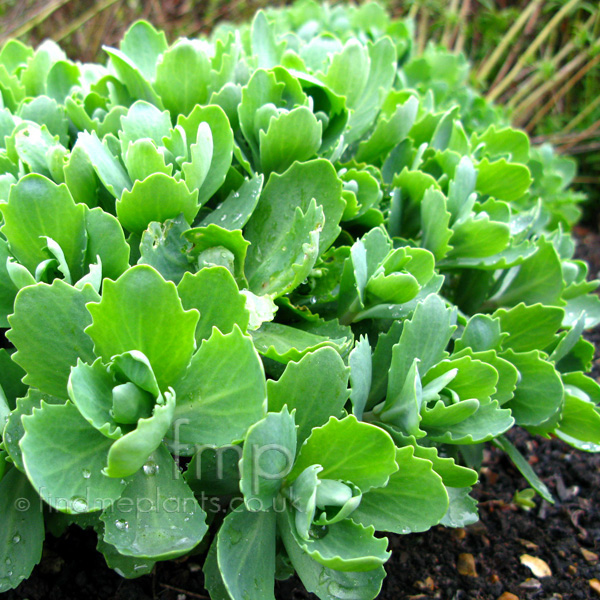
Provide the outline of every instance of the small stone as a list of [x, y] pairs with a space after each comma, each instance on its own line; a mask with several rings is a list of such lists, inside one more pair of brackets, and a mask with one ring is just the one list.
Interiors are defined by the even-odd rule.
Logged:
[[518, 542], [526, 548], [530, 550], [536, 550], [540, 547], [539, 546], [529, 540], [518, 538]]
[[547, 563], [541, 559], [527, 554], [525, 554], [520, 557], [520, 563], [529, 568], [536, 577], [547, 577], [552, 575], [551, 569]]
[[201, 570], [201, 566], [195, 563], [189, 563], [188, 565], [188, 569], [193, 573], [199, 572]]
[[505, 592], [496, 600], [519, 600], [519, 597], [509, 592]]
[[600, 581], [595, 578], [588, 581], [591, 589], [599, 596], [600, 596]]
[[588, 550], [584, 548], [581, 548], [581, 552], [585, 560], [590, 563], [594, 564], [598, 562], [599, 558], [598, 554], [595, 553]]
[[460, 574], [464, 576], [474, 577], [478, 577], [475, 564], [475, 560], [472, 554], [467, 553], [463, 553], [459, 555], [457, 565], [457, 569]]
[[577, 573], [577, 567], [574, 565], [569, 565], [569, 567], [567, 569], [568, 573], [573, 576], [575, 576]]
[[493, 573], [489, 576], [488, 581], [492, 584], [496, 584], [500, 582], [500, 578], [499, 577], [496, 573]]
[[435, 584], [433, 579], [429, 576], [423, 581], [418, 581], [414, 583], [414, 587], [415, 587], [421, 591], [426, 592], [433, 592], [435, 588]]
[[541, 589], [542, 588], [542, 584], [537, 579], [533, 578], [528, 578], [520, 584], [518, 586], [526, 590], [532, 590], [532, 591]]
[[466, 536], [466, 530], [463, 528], [457, 528], [452, 530], [452, 535], [455, 539], [459, 540], [463, 540]]

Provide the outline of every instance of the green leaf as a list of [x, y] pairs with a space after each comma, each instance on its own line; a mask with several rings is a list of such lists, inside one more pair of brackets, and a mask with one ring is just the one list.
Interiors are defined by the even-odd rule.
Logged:
[[437, 261], [443, 259], [453, 247], [448, 243], [453, 234], [449, 226], [451, 215], [446, 209], [446, 197], [438, 190], [428, 188], [425, 193], [421, 205], [421, 218], [423, 226], [423, 232], [421, 245], [433, 253]]
[[86, 307], [87, 303], [98, 300], [98, 295], [89, 284], [78, 290], [68, 285], [61, 280], [55, 280], [52, 285], [40, 284], [22, 289], [17, 296], [15, 303], [15, 312], [9, 319], [11, 329], [6, 335], [17, 349], [12, 359], [26, 371], [25, 383], [39, 389], [43, 392], [65, 399], [67, 398], [67, 384], [71, 367], [76, 364], [78, 357], [87, 362], [93, 362], [94, 358], [92, 341], [83, 330], [92, 322]]
[[63, 104], [66, 98], [70, 93], [72, 88], [79, 85], [80, 75], [80, 70], [77, 65], [68, 61], [61, 60], [54, 63], [48, 73], [46, 83], [46, 93], [59, 103]]
[[361, 503], [351, 517], [355, 521], [366, 526], [374, 526], [376, 530], [404, 534], [425, 531], [440, 521], [448, 509], [448, 497], [442, 479], [432, 468], [432, 462], [414, 456], [413, 446], [396, 449], [396, 458], [399, 470], [392, 474], [386, 486], [374, 489], [363, 495]]
[[198, 131], [201, 123], [206, 123], [210, 128], [213, 146], [210, 166], [203, 182], [199, 190], [198, 202], [201, 206], [207, 202], [223, 184], [232, 162], [234, 142], [231, 126], [226, 114], [219, 106], [210, 105], [208, 106], [196, 106], [187, 118], [181, 114], [177, 120], [177, 124], [181, 126], [186, 134], [188, 148], [197, 141]]
[[[162, 104], [160, 98], [154, 90], [148, 79], [134, 61], [123, 52], [116, 49], [103, 46], [103, 50], [109, 55], [110, 61], [120, 80], [125, 86], [131, 97], [148, 102], [160, 108]], [[153, 55], [149, 52], [147, 55], [148, 59]]]
[[289, 232], [290, 226], [294, 219], [297, 207], [307, 214], [313, 197], [323, 209], [325, 220], [319, 236], [319, 254], [323, 253], [333, 242], [340, 232], [339, 224], [345, 208], [345, 203], [341, 196], [342, 184], [330, 162], [323, 159], [317, 159], [304, 163], [294, 163], [283, 175], [272, 174], [264, 188], [257, 206], [246, 228], [246, 238], [252, 243], [248, 258], [248, 276], [257, 268], [269, 250], [276, 247], [279, 252], [285, 244], [283, 239]]
[[115, 355], [132, 350], [140, 350], [150, 361], [161, 391], [172, 385], [181, 377], [191, 358], [194, 348], [194, 334], [198, 319], [198, 311], [184, 311], [174, 284], [164, 280], [156, 270], [146, 265], [138, 265], [125, 272], [116, 282], [105, 280], [101, 302], [87, 305], [94, 322], [85, 331], [93, 341], [95, 353], [107, 362]]
[[373, 163], [380, 157], [384, 157], [407, 136], [414, 123], [417, 113], [419, 103], [415, 96], [410, 96], [403, 104], [399, 104], [394, 113], [388, 119], [384, 115], [380, 115], [375, 128], [370, 137], [366, 140], [360, 142], [355, 158], [357, 162]]
[[11, 188], [8, 204], [2, 206], [4, 221], [2, 232], [7, 238], [12, 254], [33, 274], [40, 263], [48, 258], [47, 245], [44, 236], [50, 237], [59, 244], [64, 254], [71, 273], [75, 281], [83, 275], [83, 264], [87, 239], [85, 224], [85, 206], [75, 204], [65, 184], [58, 186], [48, 179], [40, 175], [30, 174], [20, 179], [18, 183]]
[[370, 571], [382, 566], [392, 554], [387, 549], [388, 540], [384, 538], [378, 538], [374, 536], [375, 529], [371, 527], [365, 527], [349, 519], [345, 519], [332, 525], [325, 526], [327, 530], [323, 536], [315, 539], [304, 540], [298, 536], [296, 540], [302, 549], [312, 558], [326, 567], [343, 572], [357, 572]]
[[353, 110], [362, 102], [369, 75], [369, 54], [364, 45], [355, 39], [351, 39], [346, 42], [341, 52], [334, 54], [326, 74], [323, 80], [332, 90], [346, 98], [346, 105]]
[[187, 253], [193, 245], [184, 239], [183, 234], [190, 228], [182, 213], [177, 218], [168, 220], [163, 223], [152, 222], [143, 233], [140, 248], [140, 257], [137, 264], [146, 264], [155, 268], [165, 279], [178, 284], [185, 273], [192, 270], [193, 265]]
[[151, 453], [155, 451], [160, 445], [172, 423], [175, 409], [175, 396], [171, 393], [166, 391], [164, 404], [155, 404], [151, 417], [145, 418], [140, 418], [137, 422], [136, 428], [114, 442], [109, 451], [107, 465], [103, 473], [110, 477], [117, 478], [129, 477], [139, 471], [144, 465]]
[[320, 475], [320, 479], [334, 479], [352, 482], [360, 488], [364, 495], [370, 488], [385, 486], [391, 474], [397, 471], [394, 444], [388, 434], [381, 429], [369, 424], [359, 422], [352, 414], [341, 420], [331, 417], [325, 425], [314, 429], [309, 437], [303, 444], [289, 479], [293, 480], [306, 468], [317, 463], [324, 467]]
[[250, 426], [262, 418], [266, 411], [266, 384], [262, 364], [250, 338], [243, 334], [236, 325], [230, 334], [224, 335], [214, 328], [210, 338], [204, 341], [193, 357], [184, 377], [174, 386], [177, 396], [174, 426], [168, 437], [185, 451], [195, 444], [221, 446], [241, 440]]
[[13, 310], [15, 298], [19, 288], [13, 282], [6, 265], [10, 255], [8, 244], [4, 239], [0, 239], [0, 327], [8, 327], [8, 322], [7, 317], [14, 312]]
[[504, 436], [499, 436], [493, 443], [505, 452], [523, 476], [536, 492], [549, 503], [554, 504], [554, 499], [549, 489], [537, 475], [527, 460], [511, 442]]
[[13, 467], [0, 481], [0, 513], [2, 517], [0, 523], [0, 593], [15, 588], [25, 579], [29, 577], [34, 567], [41, 560], [43, 543], [45, 535], [43, 515], [41, 501], [24, 474]]
[[231, 191], [225, 200], [221, 203], [201, 221], [200, 225], [203, 227], [214, 224], [231, 231], [243, 228], [250, 218], [259, 200], [265, 175], [257, 174], [251, 179], [245, 180], [241, 187], [236, 191]]
[[124, 485], [120, 480], [107, 477], [101, 472], [105, 465], [108, 451], [113, 441], [103, 435], [91, 426], [81, 415], [75, 406], [69, 402], [63, 405], [52, 405], [41, 402], [41, 408], [33, 410], [33, 414], [22, 418], [25, 434], [20, 443], [26, 472], [29, 479], [42, 498], [55, 509], [72, 514], [101, 510], [121, 496]]
[[202, 446], [193, 456], [184, 474], [187, 483], [197, 496], [203, 494], [210, 496], [239, 496], [240, 475], [238, 466], [242, 453], [242, 445], [228, 445], [220, 448], [215, 448], [208, 446]]
[[448, 252], [448, 259], [457, 257], [466, 258], [477, 258], [493, 256], [505, 250], [510, 241], [510, 229], [507, 224], [491, 220], [487, 213], [483, 212], [468, 218], [464, 222], [454, 224], [454, 230], [449, 242], [453, 249]]
[[223, 586], [232, 600], [274, 600], [275, 549], [276, 535], [276, 517], [274, 512], [250, 512], [240, 507], [232, 511], [225, 519], [216, 538], [217, 560]]
[[136, 578], [151, 573], [154, 567], [155, 562], [151, 560], [146, 560], [122, 555], [113, 545], [107, 543], [99, 536], [96, 550], [104, 555], [107, 566], [115, 571], [122, 577], [129, 579]]
[[487, 315], [480, 314], [476, 314], [469, 319], [460, 338], [455, 341], [454, 349], [456, 353], [466, 348], [470, 348], [475, 352], [480, 352], [499, 348], [503, 339], [507, 337], [506, 333], [502, 333], [500, 321], [496, 316], [492, 317]]
[[592, 402], [583, 398], [567, 393], [565, 397], [565, 401], [558, 427], [554, 431], [555, 435], [564, 441], [578, 449], [590, 452], [600, 452], [600, 412], [597, 406]]
[[156, 173], [141, 181], [136, 181], [131, 190], [124, 190], [116, 204], [117, 216], [124, 228], [135, 233], [140, 233], [145, 230], [150, 222], [156, 221], [161, 223], [182, 213], [188, 223], [192, 223], [198, 211], [197, 191], [190, 192], [184, 181], [179, 181], [163, 173]]
[[267, 387], [269, 410], [279, 412], [286, 404], [289, 410], [295, 410], [295, 422], [298, 427], [297, 435], [299, 446], [307, 439], [313, 429], [326, 423], [331, 416], [341, 416], [343, 408], [348, 398], [348, 370], [337, 351], [330, 347], [323, 347], [306, 354], [297, 362], [290, 361], [279, 381], [267, 380]]
[[86, 421], [108, 438], [117, 439], [122, 436], [121, 426], [115, 421], [112, 414], [113, 404], [113, 388], [118, 384], [100, 358], [90, 365], [78, 360], [77, 365], [72, 368], [68, 386], [69, 397]]
[[100, 208], [95, 208], [90, 210], [86, 208], [85, 213], [85, 224], [87, 235], [87, 245], [85, 263], [89, 265], [96, 261], [97, 257], [100, 256], [102, 267], [102, 275], [111, 279], [116, 279], [129, 268], [129, 261], [130, 249], [125, 239], [123, 231], [117, 219]]
[[105, 141], [101, 142], [95, 132], [88, 133], [87, 130], [79, 133], [75, 148], [81, 148], [86, 154], [98, 177], [110, 193], [116, 198], [120, 198], [124, 190], [128, 190], [132, 188], [132, 183], [126, 171], [120, 161], [114, 155], [108, 147]]
[[366, 406], [372, 382], [372, 372], [373, 370], [371, 348], [367, 336], [361, 336], [349, 356], [348, 362], [350, 369], [350, 376], [351, 388], [350, 399], [352, 403], [353, 414], [361, 421], [363, 413]]
[[[291, 291], [307, 278], [318, 257], [320, 236], [325, 220], [322, 208], [317, 206], [314, 198], [305, 213], [297, 206], [291, 220], [285, 224], [278, 220], [279, 228], [271, 220], [261, 224], [261, 229], [258, 238], [254, 237], [257, 231], [256, 227], [247, 233], [250, 243], [246, 271], [251, 291], [259, 295], [269, 294], [279, 296]], [[271, 228], [279, 229], [275, 235], [267, 235]], [[253, 220], [260, 209], [260, 205], [250, 222], [249, 227], [252, 227]], [[286, 230], [282, 229], [281, 225], [287, 225]]]
[[249, 428], [244, 442], [242, 459], [239, 464], [241, 476], [240, 489], [243, 493], [246, 509], [252, 512], [267, 511], [273, 509], [275, 500], [285, 478], [290, 472], [293, 466], [296, 452], [296, 429], [293, 412], [291, 414], [285, 405], [280, 412], [270, 412], [262, 419]]
[[530, 143], [529, 138], [525, 132], [508, 127], [499, 129], [496, 124], [491, 124], [481, 135], [476, 132], [472, 135], [471, 143], [473, 148], [482, 143], [485, 144], [485, 154], [491, 158], [498, 158], [504, 156], [516, 162], [526, 164], [529, 162], [529, 157]]
[[480, 161], [478, 168], [478, 173], [476, 185], [476, 189], [480, 194], [489, 195], [497, 199], [509, 202], [515, 202], [521, 199], [528, 189], [533, 181], [529, 169], [524, 165], [516, 163], [509, 163], [503, 158], [491, 163], [486, 157]]
[[341, 351], [347, 343], [346, 338], [332, 338], [328, 336], [314, 334], [297, 328], [277, 323], [264, 322], [258, 330], [250, 332], [255, 346], [262, 355], [282, 363], [286, 364], [290, 361], [299, 361], [303, 356], [320, 348], [328, 346]]
[[431, 294], [422, 302], [418, 304], [411, 320], [405, 323], [398, 344], [393, 347], [388, 386], [388, 396], [394, 396], [399, 393], [415, 358], [419, 359], [419, 373], [424, 374], [447, 355], [445, 349], [455, 328], [454, 321], [454, 310], [446, 308], [439, 296]]
[[14, 409], [17, 398], [21, 398], [25, 396], [28, 390], [28, 386], [21, 381], [26, 374], [25, 371], [17, 364], [12, 359], [13, 352], [9, 352], [5, 349], [0, 349], [0, 384], [10, 407]]
[[201, 46], [191, 41], [182, 39], [163, 53], [156, 65], [156, 80], [154, 86], [161, 98], [166, 109], [170, 111], [173, 118], [180, 114], [188, 115], [197, 104], [206, 104], [208, 97], [208, 87], [210, 80], [210, 63]]
[[161, 31], [157, 31], [148, 21], [137, 21], [126, 31], [120, 44], [121, 51], [133, 61], [144, 75], [150, 80], [154, 78], [157, 61], [162, 53], [168, 48], [165, 34]]
[[314, 593], [322, 600], [347, 600], [351, 598], [356, 598], [362, 600], [374, 600], [380, 591], [385, 574], [385, 570], [381, 567], [365, 572], [345, 572], [331, 569], [319, 563], [312, 558], [299, 546], [294, 533], [294, 524], [289, 510], [278, 514], [278, 530], [293, 566], [305, 587], [309, 592]]
[[436, 447], [425, 447], [417, 445], [416, 441], [412, 441], [415, 457], [427, 460], [431, 462], [434, 470], [441, 478], [446, 487], [467, 487], [472, 486], [478, 482], [478, 473], [472, 469], [456, 464], [453, 458], [440, 456]]
[[[233, 260], [232, 271], [237, 282], [240, 286], [245, 283], [244, 268], [249, 243], [244, 237], [239, 229], [231, 231], [214, 224], [204, 227], [200, 227], [188, 230], [183, 235], [194, 246], [187, 252], [190, 258], [198, 258], [200, 268], [204, 267], [200, 260], [211, 266], [216, 265], [227, 266], [227, 250], [231, 253]], [[217, 259], [225, 262], [215, 262], [215, 256], [211, 256], [211, 251], [215, 253]]]
[[127, 149], [123, 156], [123, 159], [129, 175], [133, 181], [139, 180], [143, 180], [155, 173], [163, 173], [168, 176], [172, 175], [173, 165], [165, 163], [165, 156], [158, 149], [155, 143], [150, 138], [142, 138], [128, 144]]
[[533, 350], [543, 350], [552, 344], [557, 338], [556, 332], [560, 329], [564, 314], [564, 309], [538, 304], [526, 306], [523, 302], [508, 310], [499, 308], [492, 316], [499, 318], [503, 333], [509, 334], [502, 342], [503, 349], [511, 349], [517, 352], [527, 352]]
[[[262, 171], [267, 175], [272, 172], [283, 173], [296, 161], [305, 161], [314, 157], [321, 145], [322, 137], [322, 124], [308, 107], [300, 106], [287, 113], [283, 113], [270, 118], [267, 131], [260, 130], [259, 135], [260, 159]], [[302, 131], [302, 135], [297, 134]]]
[[120, 499], [101, 513], [101, 519], [105, 525], [104, 540], [115, 547], [121, 554], [144, 559], [161, 560], [174, 558], [185, 554], [197, 546], [207, 532], [206, 514], [198, 503], [189, 487], [180, 475], [178, 466], [162, 444], [152, 455], [147, 463], [129, 482], [123, 491]]
[[439, 523], [447, 527], [462, 528], [477, 522], [479, 518], [477, 511], [477, 501], [469, 495], [471, 488], [467, 487], [455, 488], [457, 487], [446, 487], [449, 499], [449, 507], [447, 512]]
[[240, 293], [237, 285], [230, 272], [224, 267], [217, 266], [202, 269], [195, 274], [185, 273], [177, 288], [184, 310], [198, 309], [200, 316], [195, 335], [198, 345], [205, 339], [210, 337], [213, 327], [225, 334], [230, 333], [236, 324], [245, 333], [249, 320], [249, 313], [245, 308], [246, 300], [244, 295]]
[[517, 268], [517, 274], [512, 280], [506, 289], [492, 299], [500, 305], [513, 306], [522, 302], [529, 305], [539, 303], [560, 306], [565, 303], [560, 299], [564, 288], [561, 264], [560, 259], [552, 243], [542, 238], [538, 241], [538, 251], [527, 259]]
[[518, 425], [523, 426], [539, 426], [559, 413], [563, 405], [564, 389], [561, 380], [552, 363], [543, 359], [539, 351], [534, 350], [526, 353], [517, 353], [512, 350], [507, 350], [501, 356], [511, 362], [518, 370], [520, 377], [512, 399], [504, 405], [511, 410]]
[[254, 17], [251, 28], [251, 35], [252, 51], [258, 63], [258, 67], [268, 69], [279, 65], [285, 44], [282, 43], [278, 44], [272, 27], [269, 23], [264, 11], [259, 10]]

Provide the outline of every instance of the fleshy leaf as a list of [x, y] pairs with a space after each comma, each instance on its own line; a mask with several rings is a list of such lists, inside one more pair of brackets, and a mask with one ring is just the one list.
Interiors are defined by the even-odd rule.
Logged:
[[298, 444], [302, 444], [314, 428], [325, 424], [331, 416], [339, 417], [348, 398], [348, 372], [338, 352], [330, 347], [324, 347], [304, 355], [298, 362], [289, 361], [282, 376], [276, 381], [270, 379], [267, 383], [269, 411], [280, 411], [286, 404], [289, 410], [295, 410], [295, 422], [298, 427]]
[[0, 594], [16, 587], [31, 574], [34, 567], [41, 559], [43, 543], [45, 535], [43, 514], [40, 504], [40, 499], [24, 474], [14, 467], [0, 480], [0, 513], [3, 517], [0, 521], [0, 561], [2, 565], [0, 569]]
[[352, 414], [341, 420], [331, 417], [325, 425], [314, 429], [301, 448], [293, 470], [288, 479], [293, 480], [306, 468], [314, 464], [324, 466], [319, 478], [335, 479], [352, 482], [360, 488], [363, 494], [375, 487], [385, 486], [391, 474], [398, 470], [395, 459], [395, 449], [392, 440], [386, 432], [372, 425], [359, 422]]
[[205, 339], [210, 337], [214, 326], [224, 334], [230, 333], [237, 324], [244, 333], [249, 323], [249, 314], [246, 308], [246, 297], [241, 293], [230, 272], [224, 267], [217, 266], [204, 268], [194, 274], [185, 273], [177, 289], [183, 306], [186, 311], [193, 308], [199, 310], [200, 316], [195, 335], [198, 345]]
[[189, 487], [182, 478], [174, 461], [165, 447], [160, 445], [141, 470], [129, 481], [118, 501], [102, 513], [101, 518], [105, 525], [104, 540], [115, 547], [122, 555], [155, 560], [175, 558], [192, 550], [203, 538], [208, 528], [205, 521], [207, 515], [198, 503]]
[[27, 372], [24, 382], [45, 392], [61, 398], [67, 399], [67, 384], [71, 367], [77, 363], [78, 358], [90, 363], [94, 361], [93, 343], [83, 330], [91, 323], [91, 317], [86, 308], [87, 303], [98, 300], [98, 295], [89, 284], [78, 290], [59, 280], [55, 280], [51, 286], [40, 284], [24, 288], [17, 296], [15, 303], [15, 313], [8, 318], [12, 329], [6, 335], [18, 350], [13, 356], [13, 360]]
[[41, 408], [33, 410], [33, 415], [22, 417], [25, 434], [21, 441], [25, 470], [34, 487], [43, 499], [55, 509], [68, 513], [81, 513], [102, 510], [121, 495], [124, 485], [120, 480], [106, 477], [102, 472], [110, 446], [113, 442], [95, 429], [83, 418], [75, 406], [69, 402], [63, 405], [50, 405], [42, 402]]
[[173, 428], [168, 437], [182, 453], [188, 453], [196, 445], [213, 445], [219, 447], [242, 439], [248, 428], [263, 417], [266, 411], [266, 385], [262, 364], [250, 338], [244, 335], [235, 325], [231, 333], [224, 335], [217, 329], [213, 329], [211, 337], [204, 341], [193, 357], [184, 376], [175, 386], [177, 401]]
[[244, 442], [242, 459], [239, 465], [241, 476], [240, 488], [244, 496], [244, 500], [247, 510], [254, 512], [270, 510], [274, 508], [275, 499], [286, 477], [292, 469], [296, 452], [296, 428], [293, 416], [285, 405], [280, 412], [270, 412], [261, 420], [250, 427]]
[[198, 311], [183, 311], [174, 283], [167, 282], [151, 267], [139, 264], [125, 272], [116, 282], [105, 280], [102, 298], [99, 303], [89, 304], [88, 309], [94, 322], [85, 330], [94, 343], [95, 353], [107, 362], [115, 355], [132, 350], [139, 350], [149, 359], [161, 390], [173, 385], [182, 374], [190, 361], [194, 348], [194, 333], [198, 319]]
[[367, 525], [373, 525], [377, 530], [394, 532], [402, 534], [425, 531], [440, 521], [448, 509], [448, 497], [440, 476], [433, 470], [431, 462], [415, 456], [412, 446], [396, 449], [396, 458], [399, 469], [391, 475], [386, 487], [376, 488], [363, 495], [361, 503], [351, 516], [354, 521]]

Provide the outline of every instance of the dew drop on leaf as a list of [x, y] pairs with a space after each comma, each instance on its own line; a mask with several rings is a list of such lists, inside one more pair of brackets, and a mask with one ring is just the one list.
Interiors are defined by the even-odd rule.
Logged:
[[129, 523], [126, 521], [121, 519], [117, 519], [115, 522], [115, 527], [121, 531], [127, 531], [129, 527]]
[[91, 476], [91, 472], [87, 469], [83, 469], [82, 472], [82, 474], [85, 479], [89, 479]]
[[74, 497], [71, 501], [73, 511], [77, 513], [82, 513], [87, 511], [88, 507], [87, 501], [81, 497]]
[[155, 462], [151, 461], [150, 461], [144, 465], [143, 468], [144, 473], [148, 476], [155, 476], [158, 472], [159, 471], [159, 467]]
[[17, 533], [13, 536], [12, 541], [15, 545], [16, 544], [20, 543], [21, 539], [21, 536]]

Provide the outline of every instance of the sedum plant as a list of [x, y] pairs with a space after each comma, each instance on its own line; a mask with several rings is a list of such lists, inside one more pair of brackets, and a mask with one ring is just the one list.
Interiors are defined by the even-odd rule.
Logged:
[[52, 41], [34, 49], [12, 39], [0, 51], [0, 324], [7, 336], [0, 354], [0, 591], [16, 587], [39, 561], [46, 529], [58, 535], [71, 524], [94, 529], [108, 565], [127, 578], [149, 573], [156, 562], [195, 553], [205, 554], [205, 584], [214, 600], [273, 599], [274, 581], [296, 574], [321, 600], [377, 597], [389, 554], [383, 532], [409, 534], [440, 524], [457, 528], [477, 520], [477, 505], [471, 495], [485, 442], [502, 447], [536, 492], [552, 503], [551, 494], [506, 435], [515, 425], [545, 437], [556, 436], [584, 451], [600, 451], [600, 388], [588, 373], [594, 350], [581, 333], [600, 323], [600, 304], [584, 263], [575, 259], [569, 227], [579, 218], [578, 198], [568, 188], [574, 166], [547, 148], [537, 148], [495, 108], [465, 84], [469, 65], [460, 57], [432, 48], [416, 56], [408, 24], [390, 19], [378, 4], [330, 7], [304, 2], [285, 9], [258, 13], [250, 25], [219, 27], [209, 39], [181, 39], [171, 43], [147, 21], [132, 24], [118, 48], [106, 48], [106, 64], [71, 62]]

